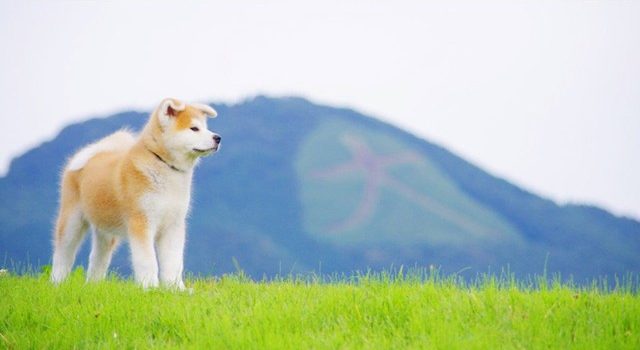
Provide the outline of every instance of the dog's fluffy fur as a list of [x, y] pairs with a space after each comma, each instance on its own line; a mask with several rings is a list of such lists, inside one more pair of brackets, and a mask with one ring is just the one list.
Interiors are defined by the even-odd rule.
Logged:
[[165, 99], [152, 114], [147, 124], [138, 137], [126, 131], [119, 131], [83, 148], [70, 159], [62, 176], [60, 206], [54, 234], [52, 281], [58, 283], [64, 280], [72, 268], [78, 248], [89, 226], [93, 230], [92, 244], [87, 279], [91, 281], [103, 279], [106, 274], [112, 255], [122, 238], [128, 238], [131, 250], [131, 258], [136, 281], [146, 288], [158, 286], [160, 282], [169, 287], [184, 289], [182, 278], [185, 237], [185, 220], [189, 207], [193, 169], [199, 158], [217, 151], [220, 143], [220, 137], [207, 129], [206, 116], [215, 117], [216, 113], [210, 106], [198, 104], [186, 104], [175, 99]]

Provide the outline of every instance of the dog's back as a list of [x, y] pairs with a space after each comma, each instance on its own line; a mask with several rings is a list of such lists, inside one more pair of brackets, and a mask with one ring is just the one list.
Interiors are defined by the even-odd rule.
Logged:
[[135, 142], [135, 136], [131, 133], [125, 130], [121, 130], [83, 148], [74, 155], [66, 166], [66, 170], [71, 171], [76, 171], [82, 169], [97, 153], [124, 151], [129, 149]]

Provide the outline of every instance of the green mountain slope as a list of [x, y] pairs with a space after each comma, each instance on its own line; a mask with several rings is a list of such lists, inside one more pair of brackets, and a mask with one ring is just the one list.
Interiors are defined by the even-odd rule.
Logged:
[[[446, 271], [465, 270], [469, 274], [507, 266], [516, 273], [541, 273], [547, 260], [547, 271], [573, 275], [578, 279], [640, 271], [640, 223], [630, 219], [616, 217], [598, 208], [586, 206], [559, 206], [489, 174], [442, 148], [389, 125], [351, 110], [317, 105], [300, 98], [280, 98], [257, 97], [236, 105], [215, 104], [220, 116], [209, 126], [224, 137], [224, 144], [220, 153], [203, 161], [196, 172], [186, 258], [187, 270], [198, 273], [220, 273], [237, 269], [233, 260], [253, 276], [296, 271], [348, 272], [355, 269], [382, 268], [400, 264], [439, 265]], [[56, 209], [58, 176], [65, 159], [80, 146], [123, 127], [138, 129], [146, 122], [146, 113], [128, 112], [105, 118], [94, 119], [67, 127], [55, 138], [15, 159], [6, 177], [0, 179], [0, 196], [6, 203], [0, 210], [0, 254], [9, 262], [47, 263], [50, 258], [50, 232]], [[127, 249], [122, 249], [113, 263], [123, 272], [128, 272]], [[86, 263], [86, 247], [79, 258]]]
[[342, 122], [338, 119], [325, 121], [311, 133], [301, 148], [296, 161], [297, 174], [300, 181], [301, 200], [305, 214], [304, 220], [306, 231], [318, 238], [336, 244], [356, 245], [370, 243], [400, 243], [405, 245], [424, 244], [435, 246], [453, 246], [467, 244], [474, 240], [478, 243], [504, 243], [517, 244], [521, 236], [516, 229], [494, 212], [466, 194], [425, 155], [419, 153], [397, 139], [392, 138], [381, 132], [370, 131], [355, 124]]

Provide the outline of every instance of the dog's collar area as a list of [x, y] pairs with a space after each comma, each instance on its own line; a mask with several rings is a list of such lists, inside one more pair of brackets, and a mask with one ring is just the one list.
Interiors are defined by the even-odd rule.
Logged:
[[185, 171], [176, 167], [173, 165], [164, 160], [162, 157], [155, 152], [148, 148], [146, 149], [153, 154], [157, 159], [165, 164], [170, 168], [175, 171], [183, 173], [185, 173]]

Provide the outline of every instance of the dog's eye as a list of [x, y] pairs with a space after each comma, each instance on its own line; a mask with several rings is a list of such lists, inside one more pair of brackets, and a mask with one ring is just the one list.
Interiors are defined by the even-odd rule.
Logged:
[[190, 129], [195, 132], [199, 131], [200, 129], [199, 128], [194, 126], [195, 127], [191, 127]]

